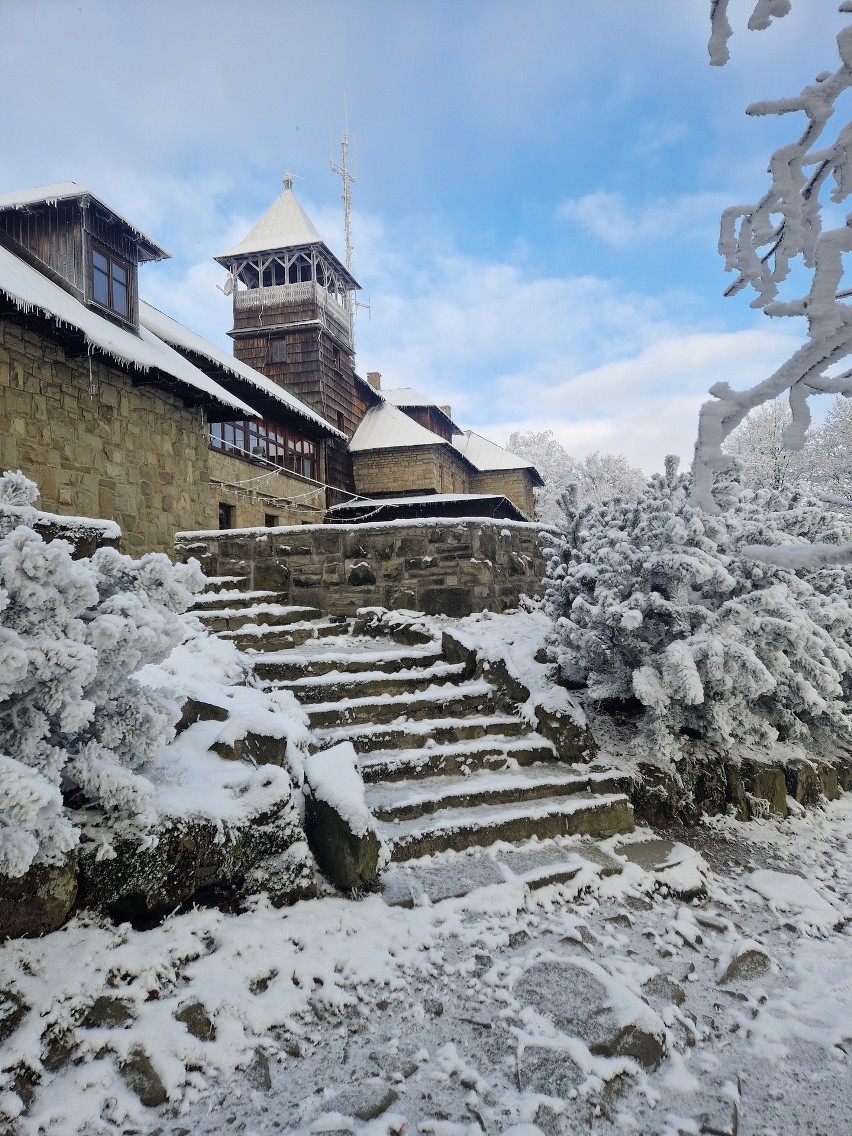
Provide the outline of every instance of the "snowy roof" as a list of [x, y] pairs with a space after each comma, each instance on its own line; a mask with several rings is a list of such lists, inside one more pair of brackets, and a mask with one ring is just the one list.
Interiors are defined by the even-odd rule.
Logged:
[[526, 469], [536, 476], [537, 484], [542, 484], [540, 476], [532, 463], [501, 447], [471, 430], [453, 436], [453, 444], [480, 472], [501, 471], [515, 469]]
[[448, 444], [440, 436], [422, 426], [394, 406], [385, 401], [368, 409], [350, 442], [350, 450], [354, 452], [403, 447], [439, 446]]
[[207, 394], [215, 401], [254, 418], [256, 411], [208, 377], [145, 327], [141, 327], [138, 336], [94, 312], [61, 287], [0, 245], [0, 293], [5, 294], [18, 309], [24, 312], [37, 311], [81, 332], [87, 345], [97, 349], [113, 359], [142, 371], [157, 369], [183, 383]]
[[322, 238], [316, 229], [292, 190], [292, 178], [285, 174], [283, 191], [237, 246], [213, 258], [220, 261], [253, 253], [323, 243]]
[[475, 501], [495, 500], [495, 494], [468, 494], [464, 493], [446, 494], [439, 494], [435, 493], [392, 497], [361, 498], [340, 503], [329, 508], [328, 513], [341, 512], [355, 508], [371, 505], [379, 505], [384, 506], [432, 504], [463, 503]]
[[382, 393], [387, 401], [398, 407], [431, 407], [437, 405], [434, 401], [421, 394], [416, 389], [409, 387], [383, 389]]
[[295, 396], [257, 371], [149, 304], [140, 300], [140, 323], [158, 337], [179, 350], [186, 350], [204, 357], [236, 378], [250, 384], [267, 397], [275, 399], [293, 412], [322, 427], [324, 432], [345, 439], [346, 436]]
[[18, 191], [0, 196], [0, 212], [12, 209], [22, 209], [37, 205], [55, 205], [62, 200], [91, 200], [129, 230], [140, 244], [144, 246], [142, 260], [160, 260], [169, 258], [170, 254], [134, 225], [110, 207], [87, 188], [72, 181], [65, 181]]

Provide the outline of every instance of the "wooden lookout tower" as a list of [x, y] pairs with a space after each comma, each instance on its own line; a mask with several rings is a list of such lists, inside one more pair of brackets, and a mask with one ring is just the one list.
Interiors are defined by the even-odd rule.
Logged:
[[[292, 393], [350, 438], [366, 409], [363, 380], [355, 379], [352, 318], [357, 281], [326, 245], [293, 192], [293, 177], [288, 172], [283, 178], [284, 190], [238, 245], [214, 258], [231, 273], [226, 290], [232, 294], [234, 355]], [[325, 473], [329, 485], [353, 491], [351, 459], [343, 441], [327, 445]]]

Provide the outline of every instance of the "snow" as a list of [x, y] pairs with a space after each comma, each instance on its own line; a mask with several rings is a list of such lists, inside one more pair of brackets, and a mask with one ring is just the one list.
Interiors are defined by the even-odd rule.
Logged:
[[543, 485], [544, 483], [533, 463], [507, 450], [469, 429], [453, 436], [453, 445], [461, 453], [480, 471], [500, 471], [516, 469], [529, 469], [535, 485]]
[[369, 407], [350, 442], [350, 450], [354, 453], [393, 448], [435, 446], [445, 446], [449, 444], [443, 438], [422, 426], [396, 407], [386, 402]]
[[126, 226], [147, 249], [140, 250], [144, 260], [158, 260], [168, 258], [170, 255], [133, 224], [112, 209], [86, 188], [71, 181], [65, 181], [0, 195], [0, 212], [9, 209], [24, 209], [30, 206], [44, 204], [53, 205], [62, 200], [90, 199]]
[[[804, 934], [749, 885], [767, 871], [786, 878], [785, 895], [804, 871], [813, 890], [848, 914], [852, 900], [852, 802], [847, 798], [807, 817], [761, 825], [720, 821], [684, 834], [709, 851], [708, 896], [686, 903], [658, 888], [657, 877], [632, 865], [620, 877], [589, 877], [532, 892], [517, 881], [495, 883], [464, 897], [399, 909], [372, 895], [358, 902], [329, 897], [277, 911], [258, 898], [241, 915], [197, 909], [144, 933], [81, 917], [44, 939], [8, 941], [0, 955], [0, 988], [22, 998], [26, 1011], [0, 1047], [0, 1069], [27, 1066], [40, 1074], [28, 1109], [10, 1077], [0, 1104], [18, 1136], [106, 1136], [118, 1131], [190, 1130], [199, 1136], [244, 1131], [260, 1135], [345, 1131], [370, 1136], [402, 1131], [455, 1134], [489, 1131], [609, 1136], [632, 1131], [651, 1136], [725, 1129], [737, 1104], [742, 1136], [849, 1130], [852, 1120], [848, 1043], [852, 1006], [852, 936], [847, 925]], [[564, 1032], [545, 1007], [535, 1009], [518, 994], [524, 974], [549, 959], [599, 980], [619, 1021], [663, 1035], [664, 1053], [658, 1070], [642, 1070], [632, 1057], [595, 1055], [579, 1031]], [[168, 1097], [164, 1106], [144, 1109], [119, 1072], [119, 1063], [136, 1050], [147, 1053]], [[772, 961], [763, 974], [718, 986], [725, 965], [755, 949]], [[87, 1021], [96, 997], [118, 998], [131, 1016], [113, 1029]], [[207, 1041], [192, 1035], [175, 1014], [198, 1003], [216, 1028]], [[44, 1067], [49, 1039], [67, 1031], [71, 1059]], [[375, 1120], [360, 1119], [353, 1112], [385, 1098], [392, 1100]], [[528, 1081], [534, 1054], [540, 1055], [550, 1083]], [[470, 857], [470, 853], [432, 858], [437, 872]], [[269, 1065], [269, 1088], [255, 1077], [259, 1052]]]
[[345, 438], [344, 434], [283, 387], [271, 381], [263, 375], [144, 301], [140, 300], [140, 323], [157, 337], [178, 350], [186, 350], [199, 354], [225, 370], [232, 375], [249, 383], [263, 394], [276, 400], [298, 415], [322, 427], [324, 432], [336, 437]]
[[291, 189], [286, 187], [279, 196], [258, 220], [246, 236], [233, 248], [213, 258], [221, 263], [242, 257], [256, 252], [273, 251], [304, 245], [322, 244], [322, 238]]
[[157, 369], [187, 385], [208, 395], [216, 402], [237, 411], [239, 416], [257, 417], [256, 412], [244, 402], [230, 394], [146, 328], [141, 327], [138, 336], [92, 311], [69, 293], [0, 245], [0, 291], [8, 296], [15, 306], [25, 312], [36, 310], [82, 332], [88, 345], [113, 359], [142, 371]]
[[[253, 527], [242, 528], [188, 531], [177, 532], [174, 539], [187, 542], [197, 539], [229, 539], [233, 537], [252, 535], [259, 539], [279, 538], [289, 534], [306, 536], [313, 529], [328, 532], [328, 527], [324, 525], [303, 525], [299, 526]], [[400, 519], [385, 521], [359, 523], [355, 526], [335, 525], [335, 529], [361, 532], [367, 529], [377, 530], [392, 528], [407, 528], [411, 527], [434, 528], [436, 519], [429, 517], [418, 519]], [[503, 519], [497, 521], [487, 518], [463, 518], [448, 520], [444, 523], [458, 525], [490, 523], [503, 530], [518, 527], [546, 532], [546, 527], [534, 522]]]
[[306, 780], [313, 796], [327, 804], [338, 813], [355, 835], [362, 836], [374, 830], [375, 826], [365, 800], [365, 787], [357, 767], [357, 757], [351, 742], [342, 742], [329, 748], [313, 754], [306, 759], [305, 766]]

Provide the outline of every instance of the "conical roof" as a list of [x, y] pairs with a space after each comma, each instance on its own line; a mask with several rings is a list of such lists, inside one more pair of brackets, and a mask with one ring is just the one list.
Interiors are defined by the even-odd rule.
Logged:
[[325, 243], [293, 192], [293, 178], [289, 172], [284, 175], [284, 190], [255, 224], [239, 245], [213, 258], [220, 263], [257, 252], [274, 251], [300, 246]]

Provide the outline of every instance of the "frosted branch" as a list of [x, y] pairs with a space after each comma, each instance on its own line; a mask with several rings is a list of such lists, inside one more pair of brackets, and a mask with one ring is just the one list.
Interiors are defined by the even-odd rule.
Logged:
[[[734, 32], [727, 17], [728, 0], [711, 0], [710, 18], [711, 22], [711, 34], [708, 46], [712, 66], [723, 66], [729, 59], [728, 41]], [[792, 8], [791, 0], [758, 0], [748, 21], [749, 30], [763, 30], [769, 27], [773, 18], [780, 18], [788, 14]]]
[[[852, 221], [824, 232], [820, 192], [832, 178], [831, 201], [840, 205], [852, 192], [852, 124], [843, 125], [832, 142], [825, 143], [822, 137], [842, 94], [852, 86], [852, 27], [844, 28], [836, 38], [841, 63], [835, 72], [823, 72], [796, 97], [756, 102], [746, 112], [756, 116], [804, 113], [806, 122], [798, 139], [776, 149], [769, 162], [771, 181], [767, 192], [756, 204], [731, 206], [722, 213], [719, 246], [727, 270], [738, 274], [725, 293], [732, 296], [748, 286], [756, 293], [751, 305], [771, 316], [805, 316], [808, 327], [808, 341], [770, 377], [746, 391], [735, 391], [722, 382], [709, 391], [715, 398], [701, 408], [693, 471], [693, 502], [710, 512], [718, 511], [712, 497], [713, 474], [730, 463], [721, 448], [724, 441], [752, 409], [787, 392], [793, 417], [784, 440], [793, 449], [801, 448], [810, 421], [809, 398], [816, 393], [852, 393], [852, 372], [828, 378], [824, 373], [852, 352], [852, 306], [844, 301], [850, 293], [842, 286], [844, 255], [852, 251]], [[727, 0], [719, 0], [711, 6], [711, 57], [726, 48], [731, 29], [726, 16]], [[807, 294], [781, 300], [778, 292], [796, 258], [812, 273]], [[748, 26], [757, 31], [790, 11], [790, 0], [761, 0], [755, 7]]]

